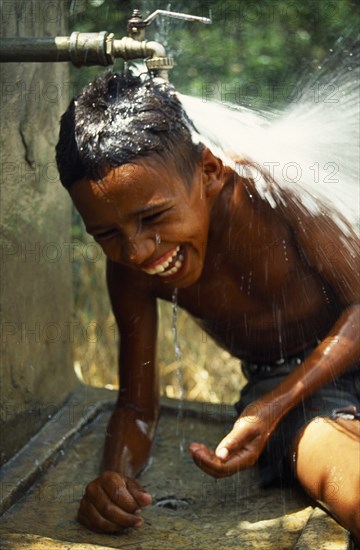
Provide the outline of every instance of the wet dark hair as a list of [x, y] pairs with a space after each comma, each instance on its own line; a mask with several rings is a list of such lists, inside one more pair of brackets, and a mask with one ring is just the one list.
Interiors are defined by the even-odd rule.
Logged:
[[157, 155], [162, 162], [171, 161], [177, 171], [186, 181], [190, 183], [196, 165], [199, 160], [203, 146], [192, 142], [191, 135], [192, 123], [186, 114], [173, 86], [162, 79], [149, 77], [143, 78], [133, 76], [129, 73], [122, 74], [109, 71], [85, 87], [82, 91], [71, 103], [61, 119], [59, 140], [56, 149], [56, 158], [62, 184], [69, 190], [74, 181], [86, 177], [98, 180], [110, 169], [143, 157]]

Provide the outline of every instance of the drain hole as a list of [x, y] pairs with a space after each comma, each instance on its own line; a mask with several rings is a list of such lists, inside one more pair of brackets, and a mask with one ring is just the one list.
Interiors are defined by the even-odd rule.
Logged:
[[155, 507], [168, 508], [166, 509], [176, 510], [188, 508], [191, 503], [188, 499], [184, 498], [179, 498], [173, 495], [169, 495], [171, 496], [168, 496], [157, 499], [154, 505]]

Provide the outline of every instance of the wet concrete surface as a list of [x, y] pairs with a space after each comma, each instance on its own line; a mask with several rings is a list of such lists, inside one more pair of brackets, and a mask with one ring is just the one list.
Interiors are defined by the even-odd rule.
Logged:
[[[98, 412], [93, 418], [89, 417], [77, 434], [64, 443], [63, 448], [57, 448], [49, 464], [40, 467], [38, 478], [1, 518], [0, 539], [0, 550], [93, 550], [122, 548], [143, 550], [166, 549], [252, 549], [303, 550], [308, 549], [346, 550], [348, 533], [323, 511], [313, 506], [310, 500], [297, 489], [259, 489], [256, 467], [229, 478], [214, 480], [199, 470], [194, 464], [186, 449], [190, 441], [197, 440], [213, 446], [219, 441], [231, 424], [231, 409], [205, 404], [183, 404], [178, 414], [178, 403], [165, 401], [151, 461], [139, 480], [153, 496], [153, 504], [142, 513], [146, 523], [140, 528], [116, 535], [105, 535], [92, 533], [77, 523], [76, 514], [79, 501], [87, 483], [98, 475], [106, 427], [110, 412], [111, 400], [105, 392], [90, 393], [93, 407], [95, 394], [99, 396]], [[20, 483], [24, 476], [18, 463], [15, 471], [9, 463], [2, 485]], [[27, 453], [27, 461], [37, 459]], [[58, 428], [55, 420], [52, 431]]]

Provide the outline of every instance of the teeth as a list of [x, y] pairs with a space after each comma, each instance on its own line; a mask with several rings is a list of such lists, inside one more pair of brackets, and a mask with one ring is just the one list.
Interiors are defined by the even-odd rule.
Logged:
[[173, 274], [177, 272], [178, 270], [177, 268], [173, 268], [167, 272], [165, 273], [167, 274], [160, 274], [160, 276], [168, 276]]
[[147, 269], [143, 269], [143, 271], [150, 275], [153, 275], [157, 273], [158, 272], [154, 269], [151, 268]]
[[154, 275], [157, 274], [161, 276], [166, 276], [176, 272], [182, 264], [184, 258], [182, 254], [179, 255], [179, 259], [176, 262], [174, 267], [170, 270], [164, 273], [170, 264], [173, 259], [178, 253], [180, 249], [180, 246], [177, 246], [173, 253], [163, 263], [156, 266], [152, 268], [144, 268], [143, 271], [150, 275]]
[[158, 273], [158, 275], [164, 277], [174, 274], [179, 270], [182, 265], [182, 261], [176, 261], [174, 267], [169, 270], [164, 272]]
[[143, 271], [149, 275], [156, 275], [157, 272], [156, 269], [148, 268], [150, 269], [143, 269]]

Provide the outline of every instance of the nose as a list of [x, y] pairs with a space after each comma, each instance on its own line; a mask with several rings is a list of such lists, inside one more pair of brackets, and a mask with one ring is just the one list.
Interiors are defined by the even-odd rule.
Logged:
[[151, 258], [155, 250], [156, 246], [154, 239], [147, 237], [139, 237], [137, 238], [128, 238], [125, 247], [125, 254], [128, 259], [130, 263], [137, 265], [141, 265], [147, 261]]

